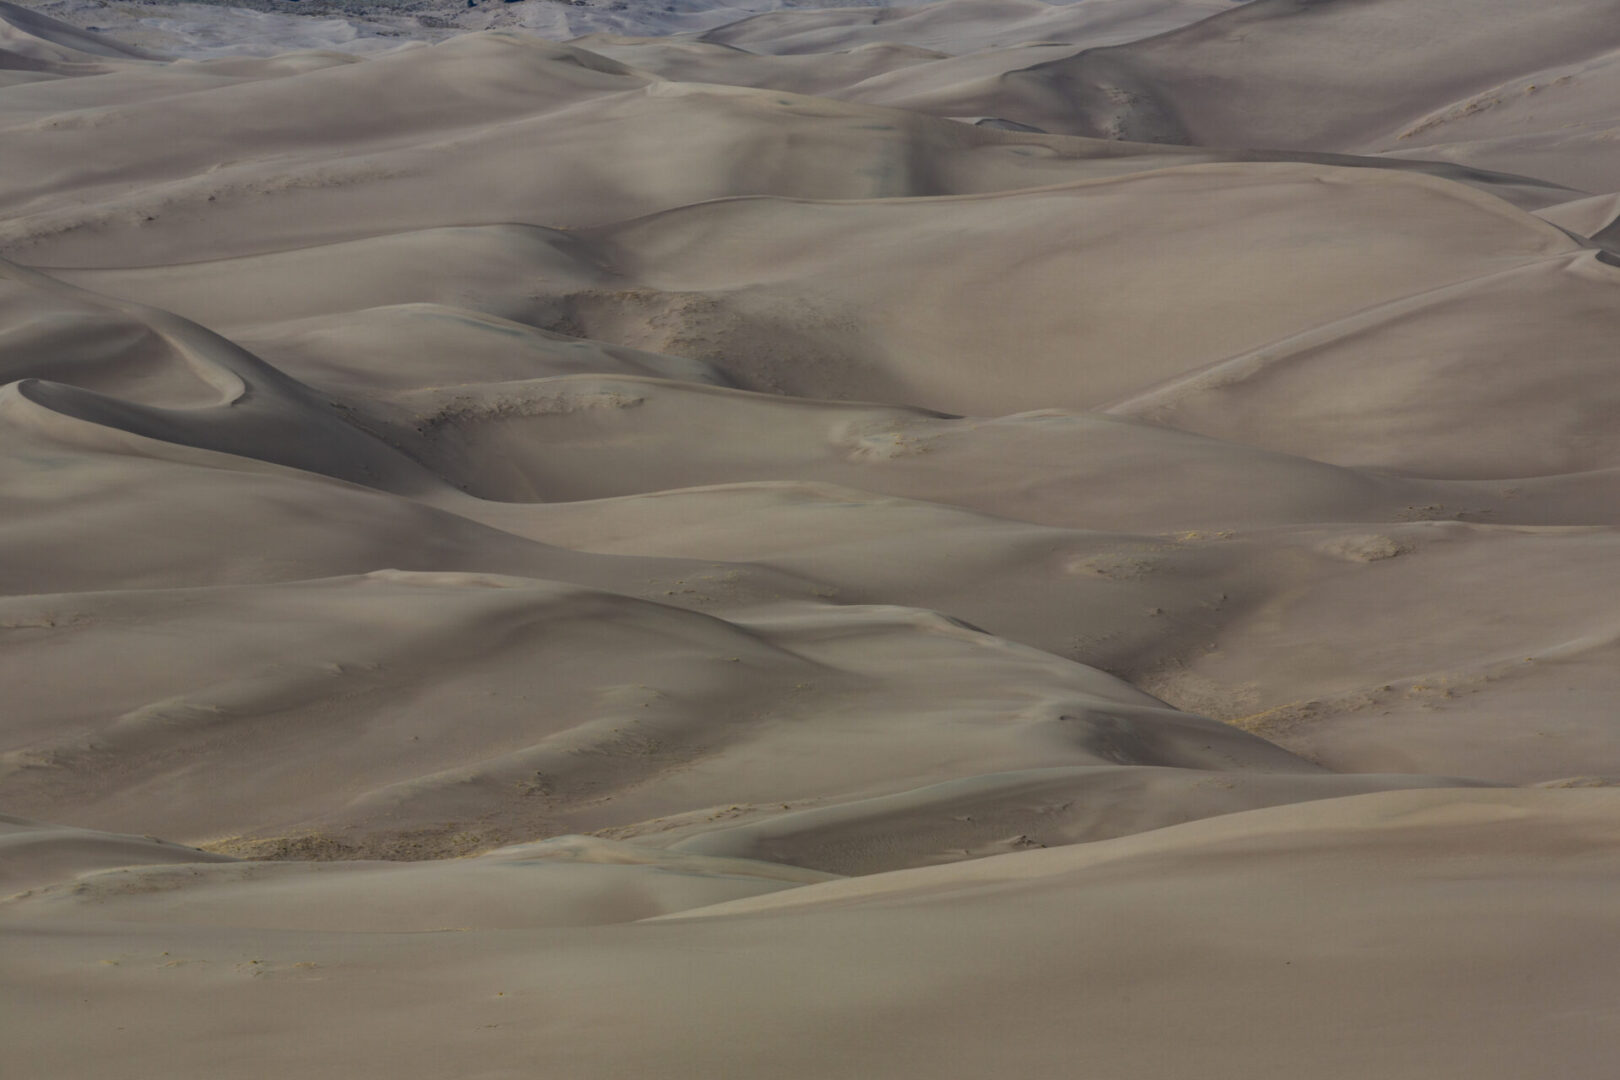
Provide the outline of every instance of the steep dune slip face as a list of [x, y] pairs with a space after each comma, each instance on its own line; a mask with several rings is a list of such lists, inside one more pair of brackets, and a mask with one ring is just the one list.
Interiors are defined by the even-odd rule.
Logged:
[[1616, 88], [1620, 3], [1430, 0], [975, 0], [826, 10], [400, 0], [209, 7], [0, 0], [0, 1033], [0, 1073], [26, 1077], [1104, 1077], [1600, 1076], [1614, 1058], [1620, 822], [1620, 492]]

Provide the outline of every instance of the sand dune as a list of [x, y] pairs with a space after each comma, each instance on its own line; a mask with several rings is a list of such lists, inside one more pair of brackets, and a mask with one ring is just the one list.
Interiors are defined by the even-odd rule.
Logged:
[[[157, 58], [121, 42], [87, 32], [71, 24], [47, 17], [26, 7], [8, 2], [0, 5], [0, 70], [17, 70], [55, 73], [60, 66], [94, 64], [96, 58], [126, 61]], [[84, 74], [97, 73], [93, 67]]]
[[246, 862], [194, 851], [184, 864], [153, 858], [150, 866], [129, 866], [136, 859], [104, 860], [118, 869], [81, 872], [73, 883], [33, 891], [13, 901], [14, 910], [55, 912], [76, 907], [117, 908], [120, 921], [169, 923], [180, 908], [187, 923], [195, 926], [366, 933], [441, 932], [448, 929], [528, 929], [626, 923], [835, 878], [831, 875], [772, 863], [666, 852], [596, 838], [566, 837], [497, 849], [473, 859], [407, 862]]
[[521, 382], [560, 376], [601, 374], [698, 382], [713, 385], [730, 385], [730, 377], [713, 363], [579, 338], [477, 310], [430, 302], [407, 302], [250, 326], [233, 332], [233, 339], [300, 381], [365, 402], [403, 392]]
[[[1109, 177], [1198, 161], [1268, 159], [1275, 154], [1143, 145], [998, 130], [885, 107], [884, 100], [916, 104], [908, 92], [872, 93], [877, 105], [812, 98], [772, 87], [724, 86], [729, 65], [709, 60], [700, 83], [671, 81], [580, 48], [507, 33], [459, 37], [429, 49], [403, 49], [370, 60], [307, 53], [281, 59], [138, 66], [75, 82], [93, 84], [58, 100], [56, 84], [17, 87], [17, 105], [0, 102], [0, 154], [27, 154], [31, 168], [0, 183], [1, 237], [9, 257], [38, 266], [123, 266], [263, 253], [439, 226], [513, 223], [570, 226], [613, 222], [710, 199], [743, 195], [845, 199], [985, 193]], [[1438, 165], [1445, 174], [1540, 207], [1587, 194], [1544, 182], [1508, 179], [1453, 165]], [[950, 104], [947, 115], [999, 115], [988, 102]], [[652, 173], [641, 167], [647, 146], [659, 146], [661, 167]], [[1343, 163], [1410, 169], [1410, 164], [1355, 159]], [[723, 49], [751, 69], [759, 58]]]
[[1612, 166], [1616, 3], [1296, 0], [950, 0], [913, 7], [327, 4], [276, 10], [0, 0], [0, 985], [0, 1069], [8, 1076], [1288, 1077], [1601, 1075], [1611, 1060], [1616, 832], [1620, 450], [1613, 428], [1620, 176]]
[[1259, 774], [1237, 778], [1233, 773], [1149, 767], [1085, 766], [988, 775], [937, 784], [908, 792], [779, 815], [762, 822], [704, 829], [670, 846], [675, 850], [750, 857], [859, 875], [1026, 850], [1086, 843], [1268, 805], [1296, 803], [1378, 790], [1463, 784], [1438, 778], [1426, 782], [1411, 775]]
[[[1387, 303], [1528, 263], [1579, 254], [1579, 242], [1542, 220], [1455, 184], [1412, 174], [1270, 163], [1201, 165], [991, 197], [840, 203], [744, 199], [710, 202], [618, 225], [567, 232], [509, 225], [411, 233], [239, 259], [146, 268], [55, 271], [64, 281], [173, 310], [219, 330], [251, 321], [304, 318], [384, 304], [458, 301], [509, 318], [576, 330], [589, 337], [709, 359], [745, 386], [806, 396], [906, 401], [948, 411], [1005, 413], [1044, 407], [1100, 405], [1207, 362]], [[1025, 377], [1015, 382], [985, 378], [990, 356], [1017, 349]], [[355, 286], [335, 294], [305, 270], [318, 262], [351, 274]], [[1253, 310], [1243, 300], [1293, 287], [1293, 303]], [[976, 253], [971, 261], [942, 260], [942, 248], [961, 243]], [[893, 290], [904, 288], [917, 306], [901, 307]], [[1340, 254], [1332, 245], [1352, 235], [1355, 250]], [[1177, 257], [1169, 267], [1158, 255], [1173, 246]], [[1175, 317], [1148, 317], [1174, 304]]]
[[[1373, 0], [1361, 3], [1312, 3], [1307, 0], [1254, 0], [1168, 34], [1090, 53], [1022, 76], [1025, 92], [1062, 92], [1076, 108], [1075, 133], [1113, 133], [1147, 140], [1304, 149], [1342, 149], [1358, 145], [1511, 78], [1607, 53], [1620, 45], [1620, 29], [1611, 0], [1580, 0], [1560, 5], [1557, 18], [1545, 18], [1505, 0], [1461, 4], [1455, 0]], [[1414, 25], [1445, 25], [1449, 31], [1410, 38]]]
[[[338, 853], [449, 854], [503, 840], [626, 825], [705, 805], [762, 804], [903, 790], [972, 761], [977, 769], [1110, 762], [1312, 772], [1316, 767], [1232, 728], [1174, 711], [1099, 672], [957, 626], [940, 616], [908, 609], [778, 605], [728, 620], [612, 594], [489, 575], [383, 573], [262, 589], [20, 598], [7, 622], [25, 635], [10, 649], [7, 787], [12, 804], [32, 815], [96, 826], [139, 817], [169, 835], [234, 847], [256, 841], [331, 845]], [[69, 714], [51, 703], [62, 675], [105, 651], [119, 656]], [[724, 574], [689, 584], [725, 593]], [[350, 647], [359, 626], [367, 627], [365, 648]], [[264, 765], [286, 756], [297, 762], [284, 771]]]
[[[1617, 334], [1611, 296], [1620, 272], [1593, 252], [1546, 260], [1372, 307], [1245, 355], [1235, 356], [1116, 405], [1112, 411], [1322, 460], [1441, 477], [1510, 477], [1571, 473], [1611, 467], [1618, 461], [1603, 417], [1612, 414], [1604, 372]], [[1513, 437], [1504, 439], [1500, 428], [1471, 430], [1483, 417], [1512, 416]], [[1571, 384], [1590, 387], [1577, 402], [1567, 392]], [[1221, 420], [1202, 423], [1197, 415], [1207, 409]]]
[[704, 33], [699, 40], [724, 44], [765, 55], [842, 53], [868, 44], [899, 43], [942, 50], [954, 55], [1035, 41], [1065, 41], [1096, 47], [1151, 36], [1209, 17], [1227, 6], [1217, 0], [1102, 0], [1096, 3], [1049, 5], [1019, 0], [1009, 4], [987, 3], [983, 0], [946, 0], [940, 3], [886, 7], [834, 7], [818, 11], [779, 11], [740, 20]]
[[0, 884], [0, 898], [8, 899], [32, 892], [31, 886], [48, 885], [100, 870], [149, 865], [194, 867], [200, 864], [235, 862], [229, 857], [165, 842], [152, 837], [134, 837], [45, 824], [7, 815], [0, 818], [0, 850], [6, 854]]
[[1533, 167], [1537, 175], [1591, 191], [1610, 192], [1616, 187], [1620, 168], [1615, 152], [1616, 130], [1612, 113], [1596, 103], [1611, 99], [1620, 80], [1620, 57], [1613, 52], [1574, 64], [1523, 73], [1460, 101], [1451, 103], [1383, 137], [1377, 145], [1381, 153], [1393, 156], [1476, 163], [1489, 168], [1511, 171]]
[[[117, 936], [82, 934], [82, 907], [9, 906], [8, 987], [30, 987], [13, 1018], [34, 1034], [12, 1059], [32, 1071], [59, 1072], [139, 1046], [144, 1061], [172, 1072], [203, 1074], [224, 1060], [241, 1077], [387, 1067], [421, 1073], [470, 1061], [491, 1075], [544, 1065], [573, 1074], [816, 1076], [843, 1062], [891, 1075], [977, 1076], [1005, 1066], [1055, 1076], [1081, 1058], [1095, 1068], [1129, 1073], [1147, 1060], [1164, 1077], [1300, 1072], [1346, 1078], [1377, 1068], [1408, 1077], [1458, 1067], [1484, 1077], [1517, 1077], [1555, 1060], [1576, 1072], [1602, 1072], [1610, 1042], [1603, 996], [1612, 986], [1613, 795], [1609, 792], [1390, 793], [1235, 815], [1131, 838], [812, 886], [694, 912], [702, 917], [583, 929], [468, 929], [402, 934], [195, 926], [180, 943], [170, 925], [121, 922]], [[194, 906], [219, 922], [230, 910], [204, 893]], [[324, 1014], [344, 1017], [340, 1030], [309, 1022]], [[75, 1013], [88, 1000], [98, 1021], [87, 1026]], [[636, 1016], [635, 1037], [623, 1037], [621, 1015]], [[472, 877], [476, 862], [449, 864]]]

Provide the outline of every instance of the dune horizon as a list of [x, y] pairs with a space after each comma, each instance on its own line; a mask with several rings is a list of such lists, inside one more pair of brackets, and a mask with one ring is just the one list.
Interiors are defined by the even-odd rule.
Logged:
[[1620, 589], [1620, 0], [943, 0], [915, 5], [497, 0], [0, 1], [0, 1074], [14, 1078], [1045, 1078], [1602, 1077], [1620, 1049], [1620, 620], [1605, 597]]

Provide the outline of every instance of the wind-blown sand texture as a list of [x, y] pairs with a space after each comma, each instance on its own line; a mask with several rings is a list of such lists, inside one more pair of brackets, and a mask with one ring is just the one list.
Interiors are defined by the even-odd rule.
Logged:
[[1604, 1077], [1620, 1053], [1620, 377], [1620, 0], [1078, 0], [946, 0], [921, 7], [743, 11], [702, 6], [406, 4], [263, 10], [0, 1], [0, 1074], [44, 1078], [1265, 1078]]

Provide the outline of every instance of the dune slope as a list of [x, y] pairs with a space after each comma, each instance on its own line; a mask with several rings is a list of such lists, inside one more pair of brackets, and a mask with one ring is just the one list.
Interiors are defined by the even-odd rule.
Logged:
[[1599, 1076], [1613, 1059], [1620, 763], [1620, 447], [1613, 343], [1620, 328], [1620, 174], [1612, 170], [1620, 5], [1438, 0], [990, 0], [746, 12], [701, 5], [347, 3], [272, 10], [0, 1], [0, 996], [0, 1074], [57, 1077], [1272, 1077]]

